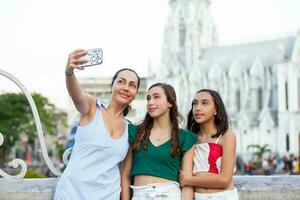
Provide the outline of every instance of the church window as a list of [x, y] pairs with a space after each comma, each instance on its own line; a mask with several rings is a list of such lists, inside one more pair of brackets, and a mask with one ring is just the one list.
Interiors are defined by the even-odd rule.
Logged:
[[258, 110], [262, 110], [263, 104], [263, 92], [261, 87], [259, 87], [257, 91], [258, 92], [257, 95], [257, 106]]
[[275, 95], [274, 88], [271, 88], [270, 92], [270, 96], [268, 104], [268, 107], [273, 108], [274, 107], [274, 103], [275, 99], [273, 98], [275, 98], [274, 93]]
[[286, 110], [289, 110], [289, 103], [288, 90], [288, 84], [289, 83], [285, 82], [285, 100]]
[[238, 90], [240, 89], [236, 90], [236, 108], [238, 112], [241, 108], [241, 99], [240, 90]]
[[289, 152], [290, 148], [290, 144], [289, 135], [287, 132], [286, 137], [286, 151]]
[[185, 41], [185, 36], [186, 32], [185, 25], [183, 18], [181, 18], [179, 26], [179, 41], [180, 47], [184, 47]]
[[297, 86], [298, 92], [298, 108], [300, 111], [300, 74], [298, 77], [298, 82], [297, 80], [298, 88]]

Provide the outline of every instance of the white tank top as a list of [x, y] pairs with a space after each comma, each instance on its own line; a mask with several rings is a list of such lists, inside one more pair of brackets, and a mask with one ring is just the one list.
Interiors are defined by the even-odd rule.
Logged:
[[58, 183], [54, 199], [57, 200], [66, 200], [64, 199], [81, 200], [85, 199], [92, 200], [119, 200], [120, 196], [120, 173], [119, 164], [125, 157], [129, 148], [128, 137], [128, 125], [126, 120], [126, 128], [123, 136], [117, 139], [113, 139], [104, 124], [102, 117], [101, 109], [109, 106], [98, 98], [97, 103], [97, 108], [95, 116], [89, 124], [82, 127], [78, 126], [75, 138], [75, 144], [73, 148], [71, 157], [67, 166], [63, 174]]

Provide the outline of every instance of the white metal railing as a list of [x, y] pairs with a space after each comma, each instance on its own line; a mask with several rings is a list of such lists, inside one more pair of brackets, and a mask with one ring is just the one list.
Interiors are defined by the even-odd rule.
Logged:
[[[1, 75], [7, 78], [15, 83], [22, 91], [25, 95], [30, 105], [33, 115], [37, 131], [41, 148], [43, 157], [46, 163], [46, 164], [53, 174], [57, 176], [61, 176], [62, 173], [57, 169], [54, 166], [50, 158], [49, 157], [46, 146], [43, 132], [41, 124], [40, 119], [36, 106], [32, 97], [23, 84], [15, 77], [9, 73], [5, 71], [0, 69], [0, 75]], [[25, 175], [27, 171], [27, 166], [25, 162], [23, 160], [19, 159], [15, 159], [9, 163], [9, 166], [16, 168], [21, 165], [21, 171], [16, 175], [10, 175], [0, 169], [0, 175], [4, 178], [23, 178]], [[64, 163], [67, 164], [68, 160], [67, 158], [69, 153], [71, 153], [70, 149], [69, 149], [65, 151], [63, 158]], [[0, 148], [4, 141], [5, 143], [2, 132], [0, 133]]]
[[[25, 162], [23, 160], [17, 159], [15, 159], [9, 163], [9, 167], [10, 166], [14, 168], [16, 168], [20, 165], [21, 166], [21, 170], [19, 174], [13, 176], [6, 173], [2, 170], [0, 168], [0, 176], [4, 177], [5, 178], [11, 178], [15, 177], [17, 178], [21, 178], [25, 176], [27, 170], [27, 166]], [[4, 139], [2, 133], [0, 133], [0, 146], [4, 143]]]

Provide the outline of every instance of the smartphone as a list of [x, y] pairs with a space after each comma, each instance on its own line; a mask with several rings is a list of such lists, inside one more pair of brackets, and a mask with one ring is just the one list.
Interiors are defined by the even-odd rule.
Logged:
[[83, 67], [87, 67], [101, 64], [103, 60], [103, 52], [101, 48], [94, 48], [96, 49], [91, 49], [87, 50], [88, 54], [84, 57], [89, 61], [85, 63], [79, 66]]

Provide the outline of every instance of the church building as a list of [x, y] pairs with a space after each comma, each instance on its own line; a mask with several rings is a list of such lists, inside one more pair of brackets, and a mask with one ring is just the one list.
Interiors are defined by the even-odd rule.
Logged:
[[218, 91], [223, 99], [231, 120], [231, 125], [236, 134], [237, 140], [237, 152], [241, 155], [250, 155], [247, 146], [251, 144], [257, 144], [261, 145], [268, 144], [272, 151], [284, 155], [293, 154], [298, 156], [300, 151], [300, 36], [300, 32], [288, 37], [272, 38], [262, 41], [222, 46], [218, 46], [216, 27], [210, 14], [210, 0], [169, 0], [169, 15], [165, 30], [161, 65], [152, 82], [164, 80], [174, 86], [176, 90], [180, 108], [185, 117], [191, 105], [192, 98], [197, 91], [204, 88], [210, 88]]

